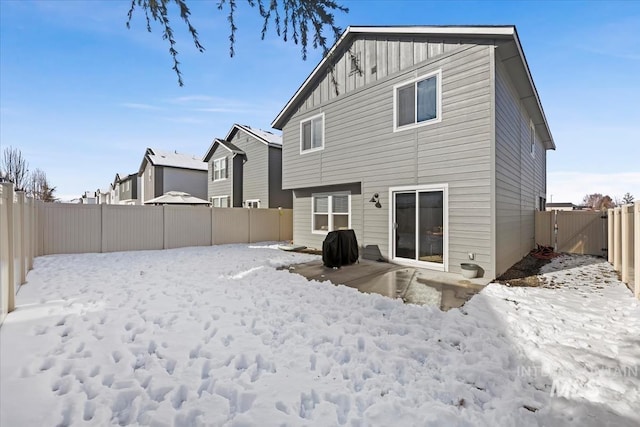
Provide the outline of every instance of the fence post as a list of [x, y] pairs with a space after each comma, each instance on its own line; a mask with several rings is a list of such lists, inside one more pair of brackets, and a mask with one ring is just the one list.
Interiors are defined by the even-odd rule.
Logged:
[[636, 298], [640, 299], [640, 201], [635, 201], [633, 217], [634, 225], [634, 283], [635, 293]]
[[621, 209], [618, 207], [614, 209], [614, 257], [614, 270], [619, 272], [621, 268], [621, 259], [622, 261], [621, 252]]
[[631, 232], [628, 221], [629, 219], [627, 205], [620, 206], [621, 214], [621, 224], [620, 228], [621, 232], [621, 266], [620, 270], [621, 274], [621, 278], [624, 283], [629, 284], [630, 282], [630, 271], [629, 258], [631, 254]]
[[167, 225], [166, 216], [166, 209], [167, 205], [162, 205], [163, 213], [163, 225], [162, 229], [163, 237], [163, 249], [167, 249], [168, 247], [168, 241], [167, 243], [168, 238], [166, 229]]
[[25, 193], [22, 191], [16, 191], [17, 211], [14, 211], [14, 219], [17, 223], [15, 229], [18, 234], [15, 238], [14, 244], [16, 245], [16, 251], [13, 256], [19, 259], [19, 265], [17, 273], [18, 282], [18, 286], [26, 281], [25, 249], [24, 222], [24, 213]]
[[211, 246], [216, 245], [216, 232], [215, 209], [212, 205], [210, 208], [211, 212]]
[[36, 256], [36, 248], [37, 240], [36, 236], [37, 232], [37, 221], [36, 200], [32, 198], [30, 200], [31, 222], [30, 226], [31, 230], [30, 253], [30, 257], [29, 270], [33, 269], [33, 263]]
[[608, 241], [607, 248], [607, 258], [609, 263], [612, 264], [614, 263], [614, 254], [615, 250], [614, 243], [614, 209], [611, 208], [607, 210], [607, 237]]
[[14, 199], [15, 195], [13, 183], [0, 183], [3, 189], [3, 193], [6, 194], [5, 198], [7, 202], [7, 212], [6, 219], [8, 227], [6, 237], [7, 235], [8, 251], [7, 258], [9, 262], [7, 264], [7, 278], [8, 282], [7, 287], [7, 299], [8, 313], [12, 312], [15, 308], [15, 273], [14, 228]]

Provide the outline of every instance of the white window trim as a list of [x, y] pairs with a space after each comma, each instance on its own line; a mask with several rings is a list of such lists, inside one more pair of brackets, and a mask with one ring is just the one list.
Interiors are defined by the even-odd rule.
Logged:
[[[435, 270], [449, 272], [449, 235], [450, 231], [449, 227], [448, 184], [444, 183], [442, 184], [390, 187], [389, 190], [389, 218], [388, 251], [393, 261], [399, 264], [421, 267]], [[443, 263], [441, 264], [395, 257], [394, 236], [394, 217], [395, 202], [393, 194], [397, 192], [411, 192], [413, 191], [417, 192], [424, 191], [443, 191], [443, 225], [445, 232], [443, 236]]]
[[247, 199], [245, 202], [245, 206], [248, 208], [252, 207], [249, 205], [252, 203], [257, 203], [257, 208], [260, 208], [260, 199]]
[[[218, 158], [213, 160], [212, 165], [212, 181], [216, 182], [221, 181], [223, 181], [227, 179], [227, 173], [228, 161], [227, 161], [226, 160], [227, 156], [223, 156], [225, 157]], [[218, 163], [223, 160], [226, 161], [226, 162], [226, 166], [224, 170], [225, 172], [224, 177], [223, 177], [216, 179], [215, 177], [216, 167], [216, 163]]]
[[[347, 214], [348, 218], [348, 229], [352, 229], [352, 210], [351, 205], [352, 199], [350, 191], [340, 191], [336, 192], [313, 193], [311, 196], [311, 230], [312, 234], [327, 235], [331, 231], [333, 231], [333, 215], [337, 214], [333, 212], [333, 196], [341, 196], [348, 195], [348, 210]], [[328, 196], [328, 230], [325, 231], [321, 230], [315, 230], [315, 222], [314, 199], [316, 197], [322, 197], [324, 196]], [[337, 213], [339, 215], [346, 215], [341, 213]]]
[[220, 200], [226, 198], [227, 200], [227, 207], [231, 207], [230, 204], [230, 199], [229, 195], [221, 195], [219, 196], [211, 196], [210, 199], [211, 206], [214, 207], [214, 199], [216, 199]]
[[535, 127], [532, 121], [530, 121], [530, 133], [529, 137], [530, 149], [530, 153], [533, 158], [535, 158], [536, 137], [535, 128]]
[[[435, 70], [436, 71], [422, 75], [413, 79], [397, 84], [393, 86], [393, 132], [398, 132], [441, 122], [442, 118], [442, 69]], [[436, 76], [436, 118], [416, 123], [400, 126], [397, 125], [398, 111], [397, 113], [398, 89], [399, 89], [413, 83], [417, 92], [417, 82], [431, 78], [431, 77]], [[417, 104], [417, 93], [416, 94], [415, 100]], [[414, 112], [417, 116], [417, 107]]]
[[[300, 149], [300, 155], [319, 151], [324, 150], [325, 142], [325, 116], [324, 112], [319, 114], [309, 117], [300, 121], [299, 124]], [[320, 147], [312, 148], [303, 151], [303, 124], [307, 122], [312, 121], [317, 118], [321, 118], [322, 122], [322, 144]], [[312, 133], [313, 131], [313, 125], [312, 127]]]

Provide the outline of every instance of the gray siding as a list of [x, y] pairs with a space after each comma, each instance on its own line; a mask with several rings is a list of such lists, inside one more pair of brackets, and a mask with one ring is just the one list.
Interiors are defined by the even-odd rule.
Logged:
[[233, 157], [233, 164], [231, 172], [229, 176], [233, 177], [232, 185], [233, 191], [231, 199], [232, 207], [243, 207], [243, 186], [244, 156], [237, 155]]
[[269, 207], [274, 208], [280, 207], [283, 208], [292, 208], [293, 204], [292, 199], [292, 190], [282, 190], [282, 149], [275, 147], [269, 147]]
[[[491, 138], [491, 46], [484, 44], [460, 44], [454, 41], [435, 41], [411, 42], [403, 40], [358, 40], [353, 44], [369, 46], [362, 57], [372, 65], [375, 45], [376, 77], [364, 75], [362, 82], [354, 77], [353, 90], [339, 96], [311, 96], [283, 128], [283, 188], [298, 189], [354, 182], [362, 182], [362, 200], [368, 200], [374, 192], [379, 194], [382, 209], [376, 209], [373, 204], [364, 203], [360, 206], [363, 228], [356, 231], [360, 245], [379, 245], [384, 256], [389, 256], [389, 187], [408, 185], [449, 184], [449, 271], [460, 272], [459, 263], [467, 260], [467, 252], [476, 253], [476, 261], [490, 277], [494, 271], [491, 255]], [[442, 122], [393, 133], [393, 85], [442, 69]], [[325, 150], [301, 155], [299, 151], [299, 120], [321, 113], [325, 114]], [[300, 234], [306, 226], [300, 216], [310, 217], [310, 202], [300, 201], [300, 191], [296, 191], [294, 206], [295, 216], [294, 240], [302, 245], [308, 236]]]
[[153, 191], [153, 197], [159, 197], [165, 193], [165, 188], [163, 184], [164, 180], [164, 166], [153, 166], [153, 182], [154, 186]]
[[196, 197], [207, 200], [207, 172], [198, 170], [186, 169], [164, 166], [162, 176], [162, 192], [160, 195], [170, 191], [179, 191], [188, 193]]
[[242, 188], [242, 201], [251, 200], [260, 200], [262, 207], [267, 208], [269, 199], [268, 162], [268, 146], [254, 137], [241, 130], [235, 133], [230, 142], [245, 152], [246, 156], [243, 167]]
[[143, 194], [144, 198], [143, 202], [151, 199], [155, 197], [155, 185], [154, 183], [156, 172], [151, 164], [148, 161], [141, 177], [141, 183], [143, 187]]
[[[401, 71], [409, 69], [428, 60], [432, 60], [448, 53], [462, 48], [475, 46], [476, 42], [472, 40], [461, 40], [448, 38], [432, 39], [413, 37], [384, 37], [368, 36], [354, 41], [349, 48], [337, 53], [341, 58], [335, 62], [334, 75], [338, 87], [333, 84], [329, 73], [323, 76], [311, 94], [305, 101], [304, 109], [311, 109], [347, 93], [351, 92]], [[351, 54], [359, 59], [358, 64], [359, 70], [352, 71], [351, 61]]]
[[320, 234], [312, 233], [311, 211], [312, 207], [312, 194], [349, 191], [351, 194], [351, 226], [354, 230], [360, 246], [364, 246], [361, 238], [364, 234], [364, 214], [365, 210], [375, 209], [372, 204], [368, 203], [365, 205], [360, 183], [354, 183], [341, 185], [320, 187], [311, 189], [301, 189], [293, 191], [293, 233], [295, 243], [306, 246], [310, 248], [322, 249], [322, 244], [327, 234]]
[[496, 120], [495, 137], [496, 148], [495, 169], [496, 213], [496, 274], [500, 275], [530, 251], [534, 246], [534, 215], [539, 197], [546, 197], [546, 150], [536, 137], [535, 156], [530, 155], [530, 136], [529, 117], [500, 61], [497, 58], [495, 82], [496, 87], [495, 116]]
[[[233, 183], [231, 177], [233, 177], [234, 169], [232, 158], [232, 153], [225, 148], [220, 146], [218, 146], [213, 153], [208, 163], [207, 182], [207, 200], [215, 196], [222, 196], [226, 195], [230, 197], [230, 203], [232, 203], [231, 197], [233, 197], [232, 185]], [[226, 156], [229, 160], [228, 165], [229, 170], [228, 173], [229, 178], [223, 180], [213, 181], [213, 161]]]
[[[133, 202], [137, 202], [138, 197], [137, 184], [138, 182], [137, 175], [133, 176], [120, 182], [119, 186], [120, 200], [121, 201], [132, 203]], [[129, 183], [129, 189], [125, 191], [126, 183]]]

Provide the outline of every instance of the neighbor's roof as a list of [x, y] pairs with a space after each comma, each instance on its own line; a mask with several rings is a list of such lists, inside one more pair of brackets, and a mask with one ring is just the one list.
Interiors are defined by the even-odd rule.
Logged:
[[256, 128], [252, 128], [246, 125], [234, 124], [229, 132], [225, 138], [228, 141], [232, 139], [237, 130], [241, 129], [250, 134], [251, 134], [263, 142], [270, 145], [282, 146], [282, 136], [271, 133], [273, 132], [263, 130]]
[[209, 202], [207, 201], [191, 195], [188, 193], [176, 191], [170, 191], [163, 194], [163, 195], [146, 201], [145, 204], [184, 204], [188, 205], [201, 204], [209, 204]]
[[234, 124], [228, 133], [225, 139], [215, 138], [207, 151], [203, 157], [203, 161], [208, 162], [211, 158], [215, 149], [216, 143], [220, 144], [228, 149], [233, 153], [242, 154], [246, 154], [243, 150], [230, 142], [238, 131], [238, 130], [242, 130], [256, 138], [259, 141], [271, 147], [282, 148], [282, 137], [271, 132], [255, 128], [252, 128], [246, 125]]
[[203, 158], [203, 162], [208, 162], [211, 158], [215, 150], [217, 144], [225, 148], [231, 152], [231, 153], [236, 154], [245, 155], [246, 153], [238, 147], [228, 141], [223, 140], [219, 138], [215, 138], [204, 157]]
[[340, 52], [342, 48], [348, 46], [358, 35], [412, 35], [446, 37], [463, 37], [514, 41], [517, 51], [516, 56], [519, 62], [516, 72], [526, 80], [530, 89], [526, 97], [534, 97], [536, 106], [538, 110], [540, 119], [535, 125], [543, 125], [544, 133], [540, 136], [547, 149], [556, 149], [555, 144], [526, 60], [515, 26], [507, 25], [505, 26], [349, 26], [343, 33], [339, 39], [315, 68], [272, 122], [272, 127], [281, 130], [290, 117], [294, 114], [297, 105], [315, 86], [329, 68], [334, 55]]
[[144, 170], [147, 160], [154, 166], [162, 166], [203, 171], [207, 171], [207, 164], [197, 157], [192, 155], [175, 152], [147, 148], [145, 155], [138, 173], [141, 174]]

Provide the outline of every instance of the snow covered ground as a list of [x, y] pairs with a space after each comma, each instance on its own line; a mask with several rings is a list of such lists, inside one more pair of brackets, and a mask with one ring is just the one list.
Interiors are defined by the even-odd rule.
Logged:
[[170, 250], [39, 257], [17, 297], [18, 309], [7, 317], [0, 331], [0, 426], [78, 425], [227, 426], [413, 426], [639, 425], [640, 421], [640, 305], [616, 278], [609, 264], [591, 257], [560, 257], [547, 266], [547, 288], [510, 288], [492, 283], [462, 308], [443, 312], [433, 307], [408, 305], [377, 295], [364, 295], [348, 287], [313, 282], [275, 267], [312, 260], [316, 257], [279, 251], [273, 246], [230, 245]]

